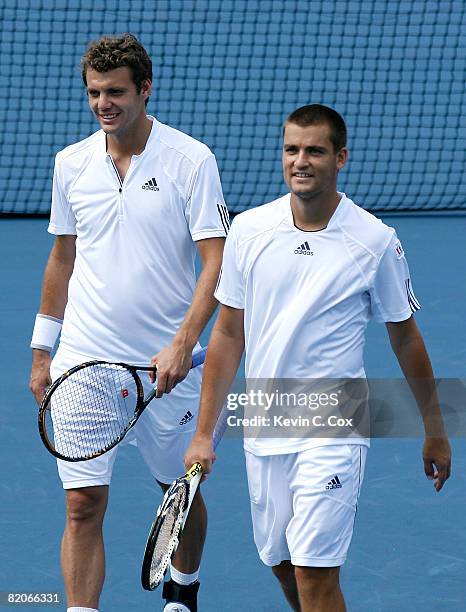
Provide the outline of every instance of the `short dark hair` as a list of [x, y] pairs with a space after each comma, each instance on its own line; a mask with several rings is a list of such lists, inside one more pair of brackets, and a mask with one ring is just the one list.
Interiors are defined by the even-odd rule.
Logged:
[[114, 69], [122, 67], [126, 67], [130, 68], [137, 93], [140, 93], [143, 82], [147, 80], [152, 81], [152, 62], [147, 52], [135, 36], [129, 33], [113, 36], [103, 36], [98, 40], [90, 43], [86, 52], [81, 60], [82, 72], [82, 77], [85, 85], [87, 86], [86, 71], [90, 69], [100, 72], [107, 72]]
[[284, 123], [283, 130], [288, 123], [293, 123], [305, 128], [310, 125], [327, 124], [330, 129], [330, 139], [334, 147], [335, 152], [346, 146], [347, 140], [347, 131], [345, 123], [341, 115], [332, 108], [319, 104], [311, 104], [299, 108], [292, 112], [287, 118]]

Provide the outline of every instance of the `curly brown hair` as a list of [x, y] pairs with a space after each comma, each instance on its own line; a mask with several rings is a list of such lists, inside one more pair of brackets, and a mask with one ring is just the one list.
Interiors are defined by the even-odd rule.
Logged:
[[127, 66], [131, 70], [133, 81], [136, 87], [137, 93], [140, 93], [143, 82], [147, 80], [152, 81], [152, 63], [150, 58], [144, 48], [134, 35], [126, 32], [125, 34], [113, 36], [103, 36], [98, 40], [90, 43], [86, 52], [81, 60], [83, 82], [87, 87], [86, 71], [90, 69], [100, 72], [107, 72], [114, 69]]

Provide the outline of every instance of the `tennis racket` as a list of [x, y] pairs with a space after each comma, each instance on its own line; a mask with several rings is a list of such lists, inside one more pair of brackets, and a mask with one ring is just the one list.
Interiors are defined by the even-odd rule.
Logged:
[[[195, 463], [185, 475], [175, 480], [166, 492], [160, 505], [148, 536], [142, 565], [141, 578], [142, 587], [146, 590], [154, 590], [163, 580], [172, 558], [178, 546], [180, 537], [188, 516], [191, 504], [202, 476], [202, 467], [201, 463]], [[228, 410], [224, 407], [217, 422], [213, 437], [214, 448], [216, 448], [226, 428]]]
[[[46, 391], [39, 410], [38, 425], [40, 436], [47, 450], [56, 457], [70, 462], [83, 461], [98, 457], [117, 445], [135, 424], [144, 410], [156, 395], [156, 387], [144, 398], [144, 388], [137, 371], [157, 371], [153, 366], [136, 367], [123, 363], [110, 363], [103, 361], [90, 361], [71, 368], [55, 381]], [[206, 348], [193, 354], [192, 367], [196, 367], [205, 361]]]

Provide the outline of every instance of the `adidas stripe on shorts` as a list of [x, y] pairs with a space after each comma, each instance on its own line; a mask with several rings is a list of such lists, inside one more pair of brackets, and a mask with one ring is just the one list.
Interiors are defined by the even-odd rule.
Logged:
[[246, 463], [255, 543], [262, 561], [269, 566], [277, 565], [285, 560], [291, 560], [293, 565], [313, 567], [335, 567], [344, 564], [352, 537], [357, 503], [363, 478], [367, 451], [367, 446], [339, 444], [317, 447], [291, 454], [258, 456], [246, 451]]
[[[133, 429], [128, 433], [123, 442], [100, 457], [88, 461], [78, 462], [69, 462], [57, 460], [58, 470], [64, 489], [69, 489], [110, 484], [115, 459], [120, 446], [127, 443], [136, 445], [151, 473], [160, 482], [169, 484], [184, 472], [184, 455], [192, 438], [196, 426], [202, 370], [202, 365], [191, 370], [188, 375], [171, 393], [151, 402], [141, 416]], [[52, 362], [51, 375], [53, 381], [71, 367], [92, 359], [88, 356], [81, 355], [59, 348]], [[147, 394], [151, 387], [148, 373], [138, 372]]]

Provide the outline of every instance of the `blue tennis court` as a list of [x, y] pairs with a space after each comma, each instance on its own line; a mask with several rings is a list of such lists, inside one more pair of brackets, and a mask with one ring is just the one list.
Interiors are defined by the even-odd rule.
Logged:
[[[0, 332], [3, 339], [1, 362], [0, 459], [2, 464], [0, 519], [0, 602], [6, 592], [63, 593], [59, 562], [60, 539], [64, 525], [64, 497], [53, 460], [43, 448], [36, 430], [36, 407], [28, 388], [31, 331], [39, 303], [42, 273], [52, 243], [43, 214], [49, 210], [54, 153], [97, 129], [86, 103], [78, 62], [88, 42], [104, 34], [133, 32], [147, 48], [154, 62], [154, 91], [148, 110], [160, 120], [205, 142], [217, 156], [225, 195], [231, 213], [274, 199], [284, 192], [280, 160], [280, 124], [292, 110], [309, 102], [330, 105], [347, 119], [351, 163], [341, 178], [341, 186], [353, 198], [396, 227], [411, 266], [414, 290], [424, 308], [416, 315], [438, 377], [466, 379], [466, 330], [464, 142], [465, 5], [461, 0], [379, 0], [315, 0], [311, 2], [267, 0], [133, 0], [46, 2], [35, 0], [2, 0], [0, 8], [1, 135], [0, 160]], [[350, 612], [456, 612], [466, 609], [466, 543], [464, 509], [466, 505], [466, 444], [464, 432], [453, 440], [453, 475], [439, 496], [425, 478], [421, 458], [421, 439], [375, 439], [370, 451], [350, 556], [341, 577]], [[203, 487], [209, 510], [209, 531], [201, 573], [200, 612], [283, 611], [287, 606], [271, 571], [260, 563], [253, 542], [241, 440], [226, 437], [219, 449], [215, 470]], [[102, 612], [147, 612], [161, 608], [160, 592], [148, 593], [141, 589], [139, 576], [146, 535], [161, 497], [136, 449], [123, 446], [117, 460], [106, 521], [107, 575], [101, 603]], [[372, 324], [367, 331], [366, 367], [369, 378], [396, 378], [401, 375], [383, 326]]]
[[[465, 609], [466, 540], [463, 517], [466, 498], [466, 444], [464, 438], [453, 439], [453, 476], [439, 495], [424, 477], [420, 456], [421, 439], [374, 440], [370, 451], [352, 547], [341, 576], [349, 610], [360, 612], [404, 612], [416, 607], [427, 612], [451, 612]], [[52, 242], [43, 219], [5, 219], [0, 222], [1, 333], [4, 346], [0, 371], [2, 394], [0, 457], [2, 468], [0, 524], [2, 539], [0, 550], [0, 591], [63, 592], [59, 566], [59, 545], [64, 522], [64, 498], [52, 458], [43, 448], [36, 430], [36, 407], [27, 387], [30, 359], [29, 343], [34, 314], [38, 306], [42, 271]], [[278, 611], [287, 609], [280, 591], [269, 570], [260, 563], [253, 543], [241, 444], [238, 439], [225, 439], [220, 447], [215, 471], [203, 487], [210, 513], [209, 532], [201, 574], [200, 611], [205, 612], [248, 610]], [[385, 222], [396, 226], [411, 265], [413, 285], [424, 308], [417, 314], [437, 376], [465, 378], [464, 368], [466, 343], [464, 263], [466, 252], [464, 240], [465, 216], [414, 216], [384, 217]], [[160, 594], [143, 592], [138, 577], [147, 532], [160, 495], [136, 450], [124, 446], [117, 461], [105, 526], [108, 567], [101, 607], [104, 612], [143, 611], [159, 609]], [[390, 351], [383, 326], [370, 326], [366, 354], [367, 373], [374, 377], [399, 377], [399, 370]], [[53, 609], [45, 606], [36, 606], [37, 610]]]

